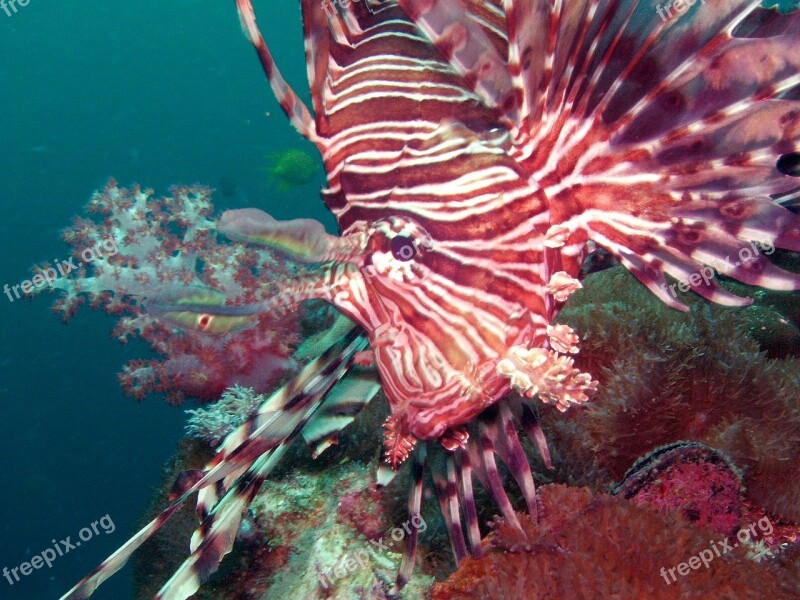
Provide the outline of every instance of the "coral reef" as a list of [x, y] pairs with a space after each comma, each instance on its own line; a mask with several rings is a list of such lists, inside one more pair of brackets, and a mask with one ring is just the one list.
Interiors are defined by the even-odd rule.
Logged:
[[186, 425], [186, 432], [189, 437], [201, 440], [216, 448], [221, 444], [225, 437], [256, 413], [260, 405], [268, 398], [261, 394], [256, 394], [253, 389], [234, 385], [223, 393], [219, 400], [202, 408], [185, 411], [190, 415]]
[[142, 299], [193, 286], [202, 286], [220, 291], [229, 303], [258, 301], [270, 295], [270, 283], [294, 276], [297, 267], [267, 249], [217, 241], [210, 189], [200, 186], [172, 188], [171, 196], [156, 198], [151, 190], [121, 188], [112, 180], [88, 202], [87, 211], [98, 216], [96, 220], [78, 218], [62, 237], [72, 247], [71, 268], [58, 264], [61, 277], [49, 263], [37, 267], [35, 272], [50, 283], [36, 290], [53, 289], [63, 293], [53, 308], [67, 321], [87, 299], [92, 308], [101, 308], [113, 315], [121, 315], [113, 335], [124, 343], [131, 337], [142, 337], [162, 359], [131, 360], [119, 376], [125, 392], [139, 400], [151, 392], [164, 392], [171, 403], [180, 403], [186, 396], [206, 401], [218, 398], [227, 387], [236, 384], [252, 387], [257, 391], [267, 391], [281, 372], [294, 367], [289, 355], [299, 342], [299, 316], [285, 316], [271, 323], [263, 316], [257, 326], [213, 336], [199, 331], [176, 330], [143, 309]]
[[796, 358], [770, 359], [751, 332], [760, 329], [765, 318], [787, 320], [773, 307], [764, 302], [741, 310], [714, 306], [690, 294], [680, 296], [693, 309], [687, 315], [663, 306], [625, 270], [618, 267], [589, 275], [558, 319], [570, 325], [582, 336], [581, 351], [576, 357], [576, 366], [599, 379], [598, 392], [589, 402], [562, 415], [543, 406], [542, 425], [551, 443], [556, 469], [553, 480], [589, 485], [601, 491], [620, 480], [637, 459], [659, 447], [682, 440], [701, 442], [726, 454], [743, 471], [748, 500], [774, 517], [800, 524], [800, 465], [794, 458], [800, 454], [800, 361]]
[[661, 513], [616, 497], [595, 493], [586, 488], [572, 488], [561, 485], [540, 487], [540, 523], [534, 524], [528, 515], [519, 515], [528, 539], [522, 540], [514, 528], [499, 518], [495, 521], [492, 534], [484, 541], [486, 553], [479, 561], [468, 557], [447, 581], [434, 584], [431, 600], [516, 600], [589, 598], [593, 600], [645, 598], [652, 600], [755, 598], [789, 599], [799, 597], [800, 584], [795, 576], [797, 567], [791, 562], [763, 561], [759, 563], [748, 559], [748, 548], [744, 543], [718, 555], [713, 550], [719, 542], [707, 532], [690, 525], [677, 515]]
[[[757, 336], [766, 319], [790, 321], [766, 301], [745, 309], [725, 310], [689, 296], [680, 298], [693, 307], [688, 315], [665, 308], [624, 271], [616, 267], [588, 276], [561, 319], [584, 338], [574, 364], [601, 381], [591, 401], [562, 413], [551, 405], [542, 407], [541, 420], [557, 465], [554, 475], [538, 464], [537, 475], [592, 487], [540, 486], [540, 525], [520, 516], [529, 539], [523, 540], [503, 520], [494, 520], [482, 560], [466, 559], [452, 577], [427, 591], [431, 574], [446, 575], [452, 568], [445, 526], [429, 512], [435, 503], [423, 503], [426, 535], [422, 537], [417, 572], [402, 598], [456, 599], [461, 598], [686, 598], [797, 597], [799, 565], [794, 547], [800, 538], [795, 517], [798, 506], [798, 466], [790, 459], [800, 451], [800, 409], [797, 405], [800, 363], [796, 358], [771, 359]], [[386, 418], [386, 404], [377, 397], [340, 436], [340, 443], [313, 460], [306, 444], [294, 444], [256, 498], [232, 551], [198, 598], [386, 598], [399, 561], [398, 544], [384, 551], [390, 531], [404, 531], [406, 478], [400, 475], [387, 490], [375, 488], [375, 471], [381, 444], [379, 424]], [[264, 399], [251, 389], [230, 388], [216, 405], [192, 413], [190, 434], [213, 446]], [[164, 550], [150, 552], [151, 561], [175, 551], [176, 539], [188, 540], [197, 520], [190, 510], [176, 516], [176, 529], [160, 541]], [[330, 322], [330, 314], [321, 308], [310, 313], [306, 342], [293, 356], [299, 363], [314, 355], [320, 334], [313, 333]], [[737, 548], [672, 579], [668, 572], [726, 539]], [[476, 495], [482, 524], [497, 510], [482, 489]], [[741, 528], [753, 523], [768, 523], [771, 531], [755, 530], [745, 544], [734, 541]], [[425, 483], [423, 495], [433, 496], [429, 481]]]
[[[219, 570], [197, 594], [198, 599], [230, 600], [242, 598], [292, 598], [337, 600], [386, 600], [399, 564], [405, 535], [412, 526], [423, 532], [429, 527], [425, 519], [412, 524], [384, 492], [375, 488], [375, 469], [354, 461], [343, 461], [322, 471], [307, 473], [303, 463], [279, 477], [267, 480], [252, 505], [239, 531], [233, 552], [224, 559]], [[135, 562], [136, 599], [150, 598], [188, 554], [188, 540], [199, 522], [190, 507], [186, 506], [141, 551]], [[182, 468], [196, 467], [202, 458], [209, 456], [209, 447], [203, 442], [187, 438], [181, 444], [178, 456], [143, 522], [165, 507], [172, 480]], [[406, 600], [422, 600], [433, 579], [418, 569], [402, 596]]]
[[[374, 487], [374, 470], [355, 462], [348, 462], [323, 474], [311, 475], [297, 473], [289, 480], [266, 482], [265, 488], [254, 503], [253, 510], [275, 548], [290, 547], [285, 563], [262, 598], [341, 599], [384, 599], [392, 585], [403, 547], [402, 541], [412, 523], [393, 522], [383, 511], [379, 494]], [[420, 571], [415, 573], [408, 588], [404, 589], [403, 596], [406, 600], [421, 599], [432, 581]], [[415, 525], [422, 533], [427, 527], [427, 523], [423, 521]]]

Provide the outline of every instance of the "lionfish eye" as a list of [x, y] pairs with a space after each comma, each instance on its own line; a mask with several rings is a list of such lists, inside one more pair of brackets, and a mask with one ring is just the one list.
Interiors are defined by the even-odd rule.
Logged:
[[416, 254], [417, 250], [411, 238], [404, 236], [397, 236], [392, 239], [390, 244], [392, 255], [398, 260], [406, 262], [412, 260]]

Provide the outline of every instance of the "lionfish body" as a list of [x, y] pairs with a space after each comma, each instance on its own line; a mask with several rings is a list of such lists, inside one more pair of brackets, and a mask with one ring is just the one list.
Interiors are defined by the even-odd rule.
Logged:
[[[735, 260], [753, 242], [800, 251], [800, 221], [772, 199], [796, 191], [800, 184], [800, 16], [780, 14], [743, 0], [707, 0], [665, 20], [649, 1], [623, 0], [365, 0], [340, 9], [316, 0], [302, 0], [313, 116], [282, 78], [261, 35], [249, 0], [236, 0], [244, 30], [255, 47], [275, 94], [297, 130], [320, 148], [328, 178], [324, 199], [339, 221], [342, 237], [326, 235], [320, 224], [306, 219], [281, 223], [254, 208], [224, 213], [218, 229], [236, 241], [272, 245], [323, 267], [301, 280], [285, 285], [276, 299], [247, 307], [206, 308], [218, 320], [238, 318], [315, 298], [326, 298], [367, 334], [345, 323], [296, 379], [276, 392], [253, 419], [230, 435], [206, 470], [186, 475], [177, 486], [177, 501], [64, 597], [85, 599], [196, 490], [202, 525], [192, 539], [192, 554], [157, 597], [183, 599], [194, 593], [231, 547], [241, 514], [289, 443], [300, 435], [319, 452], [382, 386], [392, 411], [386, 427], [386, 462], [395, 469], [410, 455], [413, 462], [409, 512], [420, 513], [423, 465], [431, 467], [455, 556], [480, 555], [480, 535], [472, 489], [473, 474], [483, 483], [511, 524], [519, 525], [498, 473], [498, 456], [519, 485], [531, 514], [536, 512], [533, 480], [516, 428], [520, 425], [550, 462], [531, 402], [533, 396], [562, 408], [585, 401], [597, 384], [572, 366], [578, 338], [567, 326], [551, 324], [563, 303], [575, 288], [588, 241], [610, 252], [668, 305], [685, 310], [666, 284], [666, 273], [712, 301], [735, 306], [749, 303], [699, 275], [705, 265], [748, 284], [783, 290], [798, 289], [800, 281], [759, 256]], [[401, 587], [411, 573], [417, 539], [412, 531], [398, 581]], [[173, 300], [153, 304], [183, 316], [203, 308]], [[353, 371], [368, 347], [378, 378]]]

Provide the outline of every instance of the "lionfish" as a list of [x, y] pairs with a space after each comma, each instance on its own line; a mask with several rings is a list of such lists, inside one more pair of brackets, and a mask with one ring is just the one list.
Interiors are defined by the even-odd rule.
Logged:
[[[183, 599], [193, 594], [231, 549], [243, 512], [289, 444], [299, 436], [320, 452], [382, 387], [392, 412], [385, 426], [385, 464], [377, 476], [385, 482], [407, 457], [412, 464], [408, 511], [419, 516], [424, 468], [430, 468], [456, 560], [482, 553], [472, 480], [477, 476], [511, 526], [520, 527], [499, 472], [498, 457], [518, 484], [532, 517], [537, 511], [534, 484], [518, 431], [524, 431], [550, 463], [532, 398], [564, 408], [584, 402], [598, 385], [572, 362], [580, 340], [569, 327], [552, 322], [573, 290], [589, 243], [607, 250], [671, 308], [687, 309], [667, 287], [665, 273], [711, 301], [738, 307], [751, 302], [698, 275], [708, 265], [741, 282], [776, 290], [797, 290], [800, 280], [759, 255], [738, 262], [730, 260], [753, 242], [800, 252], [800, 219], [775, 200], [800, 189], [800, 14], [764, 9], [760, 0], [705, 0], [662, 12], [649, 0], [366, 0], [339, 3], [301, 0], [313, 114], [280, 74], [257, 26], [251, 0], [236, 0], [242, 26], [281, 105], [296, 129], [320, 149], [329, 183], [322, 196], [338, 220], [341, 236], [328, 235], [315, 220], [279, 222], [255, 208], [223, 213], [218, 229], [236, 241], [277, 247], [317, 265], [302, 279], [283, 284], [276, 297], [249, 306], [195, 303], [196, 289], [187, 298], [156, 302], [159, 315], [195, 316], [196, 325], [290, 307], [309, 298], [324, 298], [348, 318], [296, 378], [274, 393], [253, 418], [229, 436], [206, 469], [181, 476], [171, 505], [62, 598], [87, 598], [196, 491], [201, 524], [191, 540], [191, 555], [157, 594], [158, 599]], [[400, 589], [411, 574], [418, 539], [411, 532], [395, 586]], [[375, 376], [366, 375], [351, 366], [373, 364]]]

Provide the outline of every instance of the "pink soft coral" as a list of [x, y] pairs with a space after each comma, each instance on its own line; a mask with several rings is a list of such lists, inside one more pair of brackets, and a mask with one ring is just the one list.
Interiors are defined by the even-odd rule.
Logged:
[[[267, 391], [279, 373], [291, 364], [291, 352], [299, 337], [298, 318], [285, 316], [278, 322], [268, 322], [264, 316], [256, 327], [215, 336], [195, 331], [178, 331], [144, 311], [141, 299], [156, 296], [167, 290], [189, 286], [207, 286], [223, 292], [230, 304], [263, 300], [268, 294], [271, 281], [284, 280], [294, 274], [294, 265], [278, 258], [271, 250], [217, 241], [217, 226], [212, 216], [211, 190], [203, 186], [173, 187], [171, 196], [156, 198], [151, 190], [120, 188], [113, 180], [91, 197], [86, 210], [99, 216], [98, 220], [76, 218], [73, 226], [65, 230], [62, 237], [71, 247], [76, 273], [57, 278], [49, 286], [65, 293], [53, 308], [67, 321], [85, 300], [111, 314], [122, 315], [113, 333], [123, 344], [130, 337], [143, 337], [163, 360], [130, 360], [119, 377], [126, 393], [140, 400], [150, 392], [164, 392], [169, 403], [179, 403], [187, 396], [207, 401], [218, 397], [225, 388], [237, 384], [253, 388], [258, 392]], [[36, 269], [45, 274], [47, 265]]]

